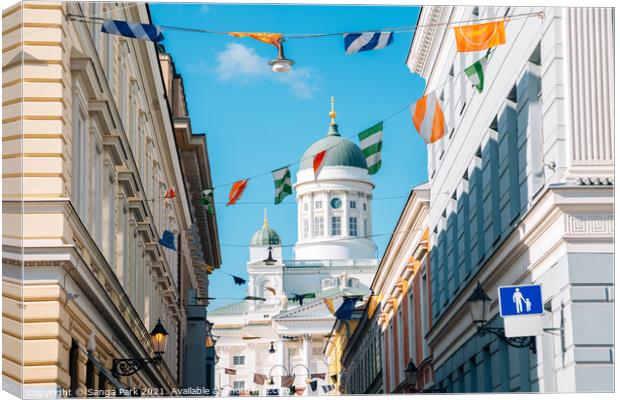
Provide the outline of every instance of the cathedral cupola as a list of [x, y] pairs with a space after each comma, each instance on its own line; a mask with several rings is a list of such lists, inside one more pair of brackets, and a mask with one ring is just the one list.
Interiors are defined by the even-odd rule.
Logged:
[[272, 259], [281, 260], [281, 240], [279, 234], [274, 229], [269, 226], [266, 209], [264, 211], [264, 218], [262, 227], [253, 234], [250, 243], [250, 262], [263, 261], [269, 258], [270, 251], [272, 255]]
[[[374, 186], [367, 170], [366, 159], [361, 149], [353, 141], [341, 136], [336, 119], [335, 103], [333, 96], [331, 100], [330, 122], [327, 134], [309, 146], [301, 158], [299, 170], [296, 175], [295, 191], [298, 210], [298, 239], [294, 249], [295, 259], [306, 260], [329, 259], [333, 260], [374, 259], [376, 255], [376, 246], [371, 238], [371, 203]], [[326, 150], [323, 166], [318, 176], [314, 176], [313, 163], [314, 155]]]

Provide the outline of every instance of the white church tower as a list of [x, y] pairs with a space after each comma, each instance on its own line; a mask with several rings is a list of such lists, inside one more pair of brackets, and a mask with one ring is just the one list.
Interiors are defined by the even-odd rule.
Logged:
[[[331, 123], [327, 135], [310, 146], [302, 157], [295, 187], [298, 209], [298, 238], [294, 250], [295, 260], [359, 260], [376, 258], [376, 245], [372, 239], [371, 208], [372, 192], [374, 186], [367, 172], [366, 160], [360, 148], [348, 139], [342, 137], [338, 131], [338, 126], [335, 121], [334, 98], [332, 97]], [[327, 149], [324, 166], [315, 181], [313, 167], [313, 158], [316, 153]]]

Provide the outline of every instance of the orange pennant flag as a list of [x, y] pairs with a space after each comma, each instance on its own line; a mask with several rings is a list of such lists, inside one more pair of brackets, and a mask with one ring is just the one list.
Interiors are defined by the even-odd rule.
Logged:
[[324, 302], [326, 306], [331, 314], [335, 314], [335, 311], [334, 302], [332, 298], [324, 298]]
[[176, 192], [174, 188], [172, 187], [167, 190], [164, 195], [164, 198], [169, 199], [173, 198], [176, 196]]
[[313, 159], [313, 167], [315, 179], [319, 176], [318, 175], [323, 167], [327, 150], [323, 150], [317, 153], [316, 153]]
[[262, 33], [240, 32], [228, 32], [230, 36], [243, 38], [244, 37], [250, 37], [254, 39], [258, 40], [264, 43], [271, 44], [277, 47], [279, 47], [282, 35], [277, 33]]
[[500, 21], [471, 25], [454, 27], [457, 49], [458, 52], [467, 52], [484, 50], [506, 43], [504, 21]]
[[235, 204], [238, 201], [246, 187], [248, 182], [248, 179], [243, 180], [240, 180], [234, 183], [229, 194], [229, 202], [226, 204], [228, 205], [226, 206]]
[[419, 134], [427, 144], [432, 143], [440, 139], [445, 135], [446, 127], [444, 116], [439, 100], [434, 92], [431, 92], [417, 101], [414, 105], [411, 106], [412, 120]]

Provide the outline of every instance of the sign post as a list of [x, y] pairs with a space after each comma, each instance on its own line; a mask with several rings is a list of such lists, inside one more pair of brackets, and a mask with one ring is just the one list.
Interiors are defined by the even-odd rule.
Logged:
[[542, 294], [541, 285], [518, 285], [516, 286], [503, 286], [498, 288], [498, 296], [501, 316], [504, 320], [505, 337], [540, 336], [543, 334], [543, 319], [544, 309], [542, 299]]

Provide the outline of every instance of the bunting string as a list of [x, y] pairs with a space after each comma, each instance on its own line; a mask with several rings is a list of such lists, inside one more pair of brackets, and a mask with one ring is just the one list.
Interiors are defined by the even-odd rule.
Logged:
[[[418, 29], [434, 27], [444, 27], [448, 28], [470, 24], [478, 24], [482, 22], [507, 21], [533, 17], [537, 16], [540, 17], [544, 14], [541, 12], [516, 14], [511, 16], [482, 18], [474, 20], [465, 20], [440, 23], [413, 25], [401, 27], [391, 27], [375, 29], [366, 29], [354, 31], [317, 33], [278, 33], [274, 32], [271, 34], [280, 34], [284, 40], [309, 39], [338, 36], [342, 36], [351, 33], [368, 33], [375, 32], [380, 33], [384, 32], [405, 33], [409, 33], [414, 32]], [[204, 29], [179, 26], [165, 25], [157, 25], [163, 30], [194, 33], [198, 33], [229, 36], [233, 33], [239, 33], [239, 31], [219, 31]], [[101, 24], [107, 19], [96, 16], [89, 16], [67, 13], [66, 16], [71, 20], [78, 22]]]

